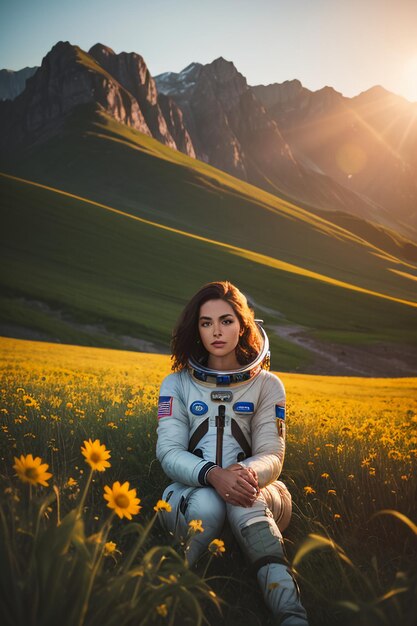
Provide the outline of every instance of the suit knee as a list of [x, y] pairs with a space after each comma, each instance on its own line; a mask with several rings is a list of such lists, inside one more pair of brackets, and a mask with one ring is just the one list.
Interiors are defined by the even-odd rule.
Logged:
[[209, 487], [202, 487], [193, 491], [189, 498], [185, 509], [184, 514], [189, 521], [192, 519], [201, 519], [204, 524], [216, 527], [220, 530], [223, 526], [226, 512], [226, 506], [224, 502], [220, 497], [215, 490]]

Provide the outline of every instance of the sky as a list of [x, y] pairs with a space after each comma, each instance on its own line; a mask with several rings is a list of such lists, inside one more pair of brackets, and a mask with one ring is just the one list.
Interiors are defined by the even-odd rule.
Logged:
[[99, 41], [117, 52], [136, 52], [142, 55], [153, 77], [165, 71], [179, 72], [192, 62], [208, 63], [221, 56], [234, 63], [250, 85], [278, 83], [298, 78], [305, 87], [315, 91], [329, 85], [349, 98], [378, 84], [412, 101], [417, 101], [417, 0], [118, 0], [0, 0], [0, 68], [15, 70], [40, 65], [43, 58], [56, 42], [64, 40], [87, 50]]

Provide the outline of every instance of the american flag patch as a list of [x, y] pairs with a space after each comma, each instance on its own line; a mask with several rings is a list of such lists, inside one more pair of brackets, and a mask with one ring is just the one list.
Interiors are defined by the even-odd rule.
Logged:
[[158, 406], [158, 413], [157, 415], [158, 419], [163, 417], [167, 417], [172, 415], [172, 411], [173, 397], [171, 396], [161, 396], [159, 397]]

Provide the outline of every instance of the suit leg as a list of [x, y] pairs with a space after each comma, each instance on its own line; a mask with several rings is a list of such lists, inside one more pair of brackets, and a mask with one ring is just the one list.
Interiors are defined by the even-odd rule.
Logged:
[[166, 530], [178, 541], [185, 541], [189, 532], [189, 521], [194, 520], [201, 520], [204, 531], [195, 533], [189, 541], [186, 553], [186, 558], [190, 565], [194, 564], [205, 551], [212, 540], [219, 537], [223, 527], [226, 511], [226, 507], [224, 502], [212, 487], [191, 487], [178, 483], [173, 483], [166, 488], [163, 495], [163, 499], [169, 502], [172, 508], [171, 512], [161, 511], [161, 521]]
[[308, 626], [307, 617], [305, 610], [301, 603], [297, 586], [290, 572], [284, 553], [282, 535], [274, 519], [274, 515], [269, 508], [267, 502], [272, 496], [276, 501], [277, 493], [262, 490], [252, 507], [246, 508], [231, 505], [227, 505], [227, 516], [233, 532], [245, 554], [254, 568], [265, 602], [276, 618], [277, 622], [280, 626]]

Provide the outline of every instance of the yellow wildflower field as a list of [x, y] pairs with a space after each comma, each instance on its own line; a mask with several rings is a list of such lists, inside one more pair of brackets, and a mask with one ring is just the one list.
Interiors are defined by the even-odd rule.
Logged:
[[[2, 359], [0, 392], [2, 402], [0, 409], [3, 460], [12, 454], [35, 453], [43, 455], [48, 451], [50, 467], [74, 474], [75, 469], [67, 465], [73, 438], [77, 447], [84, 437], [100, 437], [108, 447], [113, 447], [113, 462], [124, 462], [129, 455], [152, 462], [156, 425], [156, 403], [160, 382], [170, 371], [170, 356], [2, 338], [0, 344]], [[335, 505], [339, 497], [345, 499], [365, 485], [368, 497], [375, 487], [381, 500], [366, 506], [366, 510], [401, 506], [404, 514], [411, 514], [412, 502], [407, 502], [407, 495], [413, 492], [417, 452], [417, 378], [381, 379], [333, 377], [278, 373], [285, 385], [287, 394], [287, 451], [284, 475], [292, 484], [293, 497], [305, 499], [306, 495], [332, 495], [332, 512], [344, 517]], [[350, 518], [354, 512], [345, 510]]]
[[[364, 571], [378, 563], [378, 579], [373, 588], [373, 600], [386, 591], [391, 579], [400, 570], [406, 576], [407, 569], [416, 559], [416, 548], [411, 549], [412, 528], [401, 522], [401, 515], [412, 524], [416, 522], [417, 450], [417, 378], [373, 379], [278, 373], [287, 390], [287, 452], [282, 476], [293, 496], [293, 520], [287, 533], [286, 543], [290, 558], [308, 534], [317, 533], [334, 541], [349, 553], [354, 563]], [[7, 490], [16, 480], [13, 469], [13, 457], [32, 454], [47, 462], [55, 483], [69, 499], [75, 499], [88, 470], [79, 450], [83, 441], [99, 439], [111, 452], [111, 470], [114, 480], [129, 480], [131, 487], [137, 490], [144, 510], [151, 510], [160, 498], [166, 480], [155, 460], [156, 404], [160, 382], [170, 371], [170, 356], [0, 338], [1, 367], [0, 378], [0, 443], [1, 471]], [[298, 568], [302, 584], [306, 584], [307, 606], [315, 606], [314, 586], [307, 581], [313, 577], [330, 596], [340, 589], [340, 579], [336, 584], [334, 565], [308, 558], [305, 566]], [[100, 517], [104, 504], [97, 505], [94, 492], [86, 506], [94, 520]], [[319, 611], [316, 622], [325, 624], [327, 618]], [[397, 516], [380, 511], [394, 510]]]

